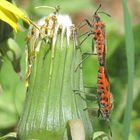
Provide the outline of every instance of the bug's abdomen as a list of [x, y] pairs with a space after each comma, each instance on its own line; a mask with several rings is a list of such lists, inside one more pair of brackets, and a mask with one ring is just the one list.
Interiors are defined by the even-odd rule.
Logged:
[[106, 75], [105, 68], [103, 66], [99, 66], [98, 75], [97, 87], [98, 97], [99, 108], [99, 112], [102, 116], [104, 119], [110, 118], [109, 117], [109, 115], [112, 108], [112, 104], [111, 97], [110, 87], [109, 87], [110, 85]]

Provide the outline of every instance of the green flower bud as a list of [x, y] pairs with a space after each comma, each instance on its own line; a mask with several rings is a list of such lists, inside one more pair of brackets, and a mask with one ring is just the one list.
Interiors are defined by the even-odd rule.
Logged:
[[[80, 97], [85, 95], [80, 96], [73, 91], [75, 90], [84, 91], [82, 74], [82, 70], [79, 68], [75, 73], [75, 69], [82, 59], [81, 56], [81, 52], [79, 48], [77, 39], [75, 26], [73, 25], [69, 16], [65, 15], [55, 15], [53, 14], [40, 20], [37, 24], [39, 30], [32, 26], [29, 38], [28, 36], [27, 51], [28, 56], [27, 59], [27, 77], [28, 83], [27, 94], [26, 98], [23, 112], [17, 129], [18, 133], [18, 137], [22, 140], [36, 139], [37, 140], [67, 140], [71, 138], [69, 137], [74, 137], [75, 133], [73, 131], [73, 120], [80, 120], [77, 127], [74, 126], [74, 128], [78, 128], [77, 130], [78, 136], [83, 135], [83, 139], [90, 140], [92, 137], [92, 127], [89, 119], [88, 112], [84, 110], [87, 106], [85, 101]], [[82, 134], [84, 130], [86, 135]], [[81, 131], [78, 130], [81, 126]]]

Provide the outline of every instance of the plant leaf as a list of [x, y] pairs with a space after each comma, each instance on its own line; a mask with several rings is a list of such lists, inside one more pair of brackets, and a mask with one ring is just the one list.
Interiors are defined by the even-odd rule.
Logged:
[[107, 136], [105, 132], [101, 131], [96, 131], [98, 132], [94, 132], [93, 139], [93, 140], [97, 140], [95, 139], [103, 137]]
[[17, 23], [18, 19], [21, 19], [27, 23], [30, 24], [30, 21], [28, 17], [26, 17], [26, 15], [18, 8], [16, 6], [5, 0], [1, 0], [0, 7], [0, 19], [4, 21], [10, 25], [11, 25], [12, 28], [16, 31], [17, 31], [18, 27]]
[[70, 128], [72, 140], [85, 140], [85, 132], [83, 122], [79, 119], [73, 119], [68, 122]]
[[15, 132], [11, 132], [9, 133], [4, 136], [0, 137], [0, 140], [5, 140], [10, 137], [12, 138], [16, 138], [17, 137], [17, 133]]
[[[0, 19], [7, 23], [8, 23], [16, 32], [18, 28], [17, 21], [13, 21], [13, 18], [9, 17], [6, 13], [7, 12], [3, 12], [1, 9], [0, 11]], [[9, 12], [9, 14], [10, 14], [10, 13]]]
[[128, 140], [129, 134], [130, 124], [131, 118], [131, 114], [133, 103], [133, 91], [134, 75], [134, 44], [133, 33], [132, 29], [131, 22], [129, 15], [128, 9], [127, 8], [127, 4], [126, 0], [122, 0], [123, 9], [124, 19], [125, 35], [126, 51], [127, 59], [128, 75], [128, 86], [127, 101], [124, 115], [124, 119], [123, 123], [124, 125], [124, 129], [123, 127], [124, 131], [123, 134], [124, 138], [122, 139], [127, 140]]

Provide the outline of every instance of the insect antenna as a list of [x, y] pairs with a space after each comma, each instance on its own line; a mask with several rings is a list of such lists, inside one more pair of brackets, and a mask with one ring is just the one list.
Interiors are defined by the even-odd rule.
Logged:
[[95, 10], [94, 15], [97, 15], [98, 10], [101, 8], [101, 4], [100, 4], [96, 11]]
[[96, 11], [95, 10], [94, 15], [97, 15], [97, 13], [101, 13], [107, 15], [105, 16], [111, 17], [111, 15], [103, 11], [99, 11], [100, 7], [101, 9], [101, 4], [100, 4]]
[[98, 13], [100, 13], [104, 14], [109, 17], [111, 17], [111, 15], [103, 11], [99, 11]]
[[35, 9], [44, 8], [50, 9], [54, 10], [54, 14], [57, 14], [59, 12], [60, 8], [60, 7], [61, 6], [57, 5], [54, 7], [48, 6], [44, 5], [46, 6], [39, 6], [35, 7]]

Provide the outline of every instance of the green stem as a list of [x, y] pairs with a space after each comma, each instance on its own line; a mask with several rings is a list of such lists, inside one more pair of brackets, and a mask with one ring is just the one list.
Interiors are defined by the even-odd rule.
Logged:
[[123, 122], [124, 126], [123, 131], [124, 129], [123, 134], [123, 138], [124, 140], [128, 140], [130, 128], [131, 114], [133, 103], [133, 88], [134, 80], [133, 82], [134, 76], [134, 44], [133, 33], [130, 19], [128, 11], [127, 6], [126, 0], [122, 0], [123, 9], [124, 17], [125, 36], [126, 48], [127, 59], [128, 73], [128, 87], [127, 100], [124, 116], [124, 120]]

